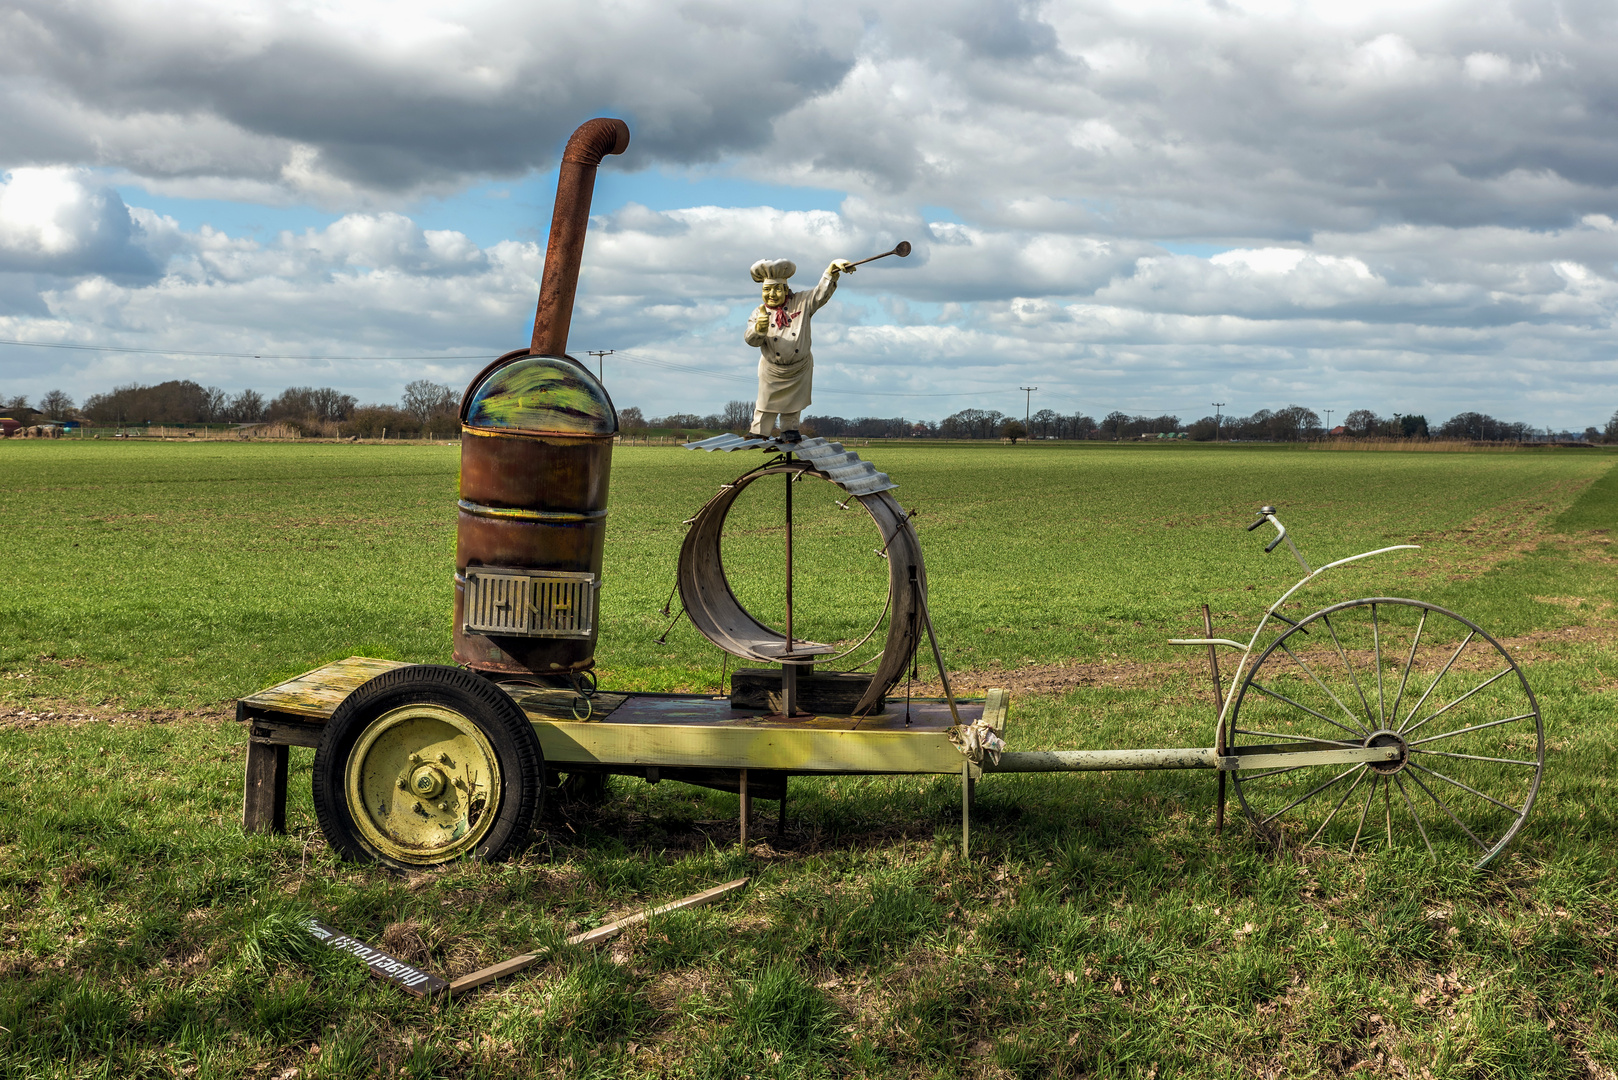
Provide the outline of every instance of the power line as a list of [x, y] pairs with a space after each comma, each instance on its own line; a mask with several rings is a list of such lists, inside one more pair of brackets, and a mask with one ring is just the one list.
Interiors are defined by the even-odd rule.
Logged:
[[[233, 359], [265, 359], [287, 361], [477, 361], [495, 359], [501, 353], [394, 355], [327, 355], [254, 353], [99, 345], [0, 338], [0, 345], [103, 353]], [[754, 377], [677, 363], [629, 350], [590, 350], [589, 355], [618, 355], [639, 365], [704, 377], [740, 383], [754, 383]], [[918, 392], [816, 387], [819, 393], [858, 397], [910, 398], [914, 399], [998, 396], [1016, 391], [988, 387], [981, 387], [948, 392]], [[1176, 407], [1174, 411], [1186, 411], [1188, 407]]]
[[56, 342], [45, 342], [0, 338], [0, 345], [111, 353], [254, 359], [343, 361], [402, 360], [470, 360], [491, 359], [500, 354], [486, 352], [477, 354], [453, 355], [436, 354], [428, 355], [376, 355], [330, 356], [267, 354], [127, 347]]
[[[744, 383], [751, 383], [755, 381], [752, 376], [745, 376], [682, 364], [638, 353], [632, 350], [619, 350], [618, 354], [631, 362], [683, 373]], [[815, 386], [815, 393], [837, 394], [855, 396], [870, 396], [912, 398], [980, 397], [989, 394], [1004, 394], [1012, 391], [1002, 389], [971, 389], [954, 392], [928, 393], [851, 389], [843, 389]]]

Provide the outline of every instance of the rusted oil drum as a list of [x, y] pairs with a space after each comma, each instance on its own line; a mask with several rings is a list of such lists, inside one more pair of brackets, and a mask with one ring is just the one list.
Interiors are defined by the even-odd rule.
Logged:
[[454, 660], [491, 676], [565, 676], [589, 669], [594, 662], [612, 447], [618, 421], [611, 399], [600, 383], [576, 360], [518, 350], [493, 363], [471, 383], [461, 405], [462, 439], [454, 617]]

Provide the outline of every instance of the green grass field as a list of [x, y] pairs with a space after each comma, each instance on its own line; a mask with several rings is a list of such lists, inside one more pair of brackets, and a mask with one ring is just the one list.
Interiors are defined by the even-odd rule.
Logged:
[[[1017, 687], [1010, 737], [1015, 748], [1205, 745], [1212, 727], [1205, 670], [1163, 639], [1200, 633], [1200, 604], [1211, 604], [1219, 636], [1242, 636], [1298, 568], [1244, 529], [1259, 502], [1274, 502], [1313, 564], [1396, 542], [1424, 546], [1341, 571], [1300, 609], [1355, 595], [1413, 595], [1469, 615], [1525, 661], [1547, 722], [1547, 778], [1528, 828], [1509, 854], [1485, 872], [1443, 846], [1435, 865], [1417, 842], [1389, 851], [1297, 861], [1270, 856], [1241, 822], [1212, 837], [1212, 777], [1184, 772], [987, 778], [980, 786], [971, 863], [958, 859], [959, 788], [950, 780], [795, 779], [790, 829], [745, 853], [735, 848], [734, 796], [619, 779], [603, 812], [552, 817], [522, 860], [406, 878], [334, 861], [314, 824], [308, 790], [310, 752], [294, 750], [289, 836], [244, 838], [238, 829], [243, 733], [227, 719], [234, 697], [347, 654], [440, 662], [448, 656], [457, 448], [432, 446], [9, 442], [0, 447], [0, 856], [0, 1076], [642, 1076], [1258, 1076], [1611, 1077], [1618, 1058], [1613, 801], [1618, 583], [1608, 533], [1618, 516], [1618, 473], [1604, 452], [1330, 454], [1285, 446], [862, 447], [895, 480], [921, 534], [946, 661], [972, 684]], [[658, 644], [684, 521], [725, 481], [760, 459], [621, 446], [615, 457], [599, 656], [605, 689], [717, 688], [721, 658], [684, 623]], [[858, 637], [880, 608], [882, 571], [867, 520], [807, 483], [798, 487], [800, 618], [820, 641]], [[310, 914], [451, 975], [541, 945], [546, 964], [457, 1005], [418, 1004], [308, 941], [297, 922]], [[725, 541], [744, 599], [768, 614], [780, 603], [778, 489], [757, 485]], [[739, 901], [655, 922], [594, 954], [561, 944], [570, 931], [747, 872], [756, 883]]]

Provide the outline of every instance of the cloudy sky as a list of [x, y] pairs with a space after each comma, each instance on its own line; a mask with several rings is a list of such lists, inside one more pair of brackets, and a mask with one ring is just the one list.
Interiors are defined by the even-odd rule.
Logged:
[[489, 356], [528, 343], [560, 146], [590, 116], [622, 116], [634, 132], [630, 150], [601, 167], [570, 350], [611, 349], [606, 380], [620, 406], [709, 412], [754, 390], [741, 324], [758, 298], [746, 270], [757, 257], [794, 257], [804, 287], [832, 257], [863, 257], [909, 239], [916, 253], [861, 269], [816, 320], [816, 412], [937, 418], [967, 406], [1021, 412], [1024, 386], [1037, 386], [1033, 408], [1202, 415], [1301, 404], [1317, 409], [1422, 412], [1435, 422], [1466, 408], [1556, 428], [1604, 424], [1618, 403], [1618, 11], [1611, 3], [1060, 2], [872, 0], [794, 5], [725, 0], [488, 0], [445, 3], [230, 0], [4, 0], [0, 19], [0, 395], [91, 392], [178, 377], [272, 394], [290, 384], [333, 385], [367, 401], [391, 401], [418, 376], [459, 385]]

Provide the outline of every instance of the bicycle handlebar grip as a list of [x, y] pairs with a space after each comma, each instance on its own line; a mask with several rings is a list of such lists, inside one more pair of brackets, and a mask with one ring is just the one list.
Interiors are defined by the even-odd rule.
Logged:
[[1253, 531], [1265, 523], [1266, 519], [1262, 514], [1259, 519], [1247, 526], [1246, 531]]

